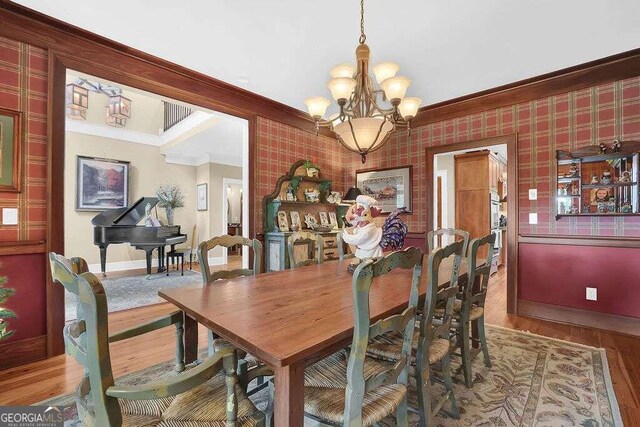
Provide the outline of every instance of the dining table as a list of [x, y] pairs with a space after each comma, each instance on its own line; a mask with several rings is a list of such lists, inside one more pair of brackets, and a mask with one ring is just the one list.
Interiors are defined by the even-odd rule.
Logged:
[[[185, 312], [185, 354], [194, 359], [197, 352], [197, 322], [205, 326], [216, 334], [273, 368], [275, 390], [274, 413], [276, 426], [302, 426], [304, 421], [304, 373], [307, 366], [351, 344], [354, 327], [353, 275], [347, 270], [349, 259], [342, 261], [330, 261], [315, 265], [225, 280], [210, 285], [175, 288], [158, 291], [159, 295]], [[412, 275], [410, 270], [396, 269], [374, 280], [370, 293], [370, 313], [372, 322], [403, 311], [408, 304]], [[445, 258], [440, 268], [439, 285], [449, 282], [452, 261]], [[428, 288], [426, 257], [420, 287], [420, 295], [423, 299]], [[464, 274], [465, 262], [460, 273]]]

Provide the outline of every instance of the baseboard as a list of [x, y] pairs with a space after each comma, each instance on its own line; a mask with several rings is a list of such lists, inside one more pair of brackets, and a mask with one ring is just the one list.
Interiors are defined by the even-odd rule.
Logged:
[[560, 323], [582, 326], [614, 332], [622, 334], [640, 337], [640, 318], [629, 317], [562, 306], [548, 304], [518, 299], [517, 307], [518, 315], [557, 322]]
[[46, 335], [36, 337], [0, 344], [0, 370], [22, 365], [47, 358]]
[[[146, 260], [136, 260], [117, 262], [110, 262], [106, 263], [106, 273], [110, 272], [140, 269], [146, 269]], [[224, 264], [224, 257], [209, 257], [209, 265], [220, 265]], [[99, 263], [97, 264], [88, 264], [89, 271], [95, 274], [101, 273], [101, 267]], [[158, 264], [157, 257], [152, 260], [152, 268], [157, 268]], [[188, 262], [188, 259], [184, 261]]]

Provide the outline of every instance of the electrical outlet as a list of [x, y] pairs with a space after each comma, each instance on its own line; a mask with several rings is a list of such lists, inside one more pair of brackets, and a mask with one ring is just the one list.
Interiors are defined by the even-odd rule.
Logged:
[[537, 200], [537, 189], [530, 189], [528, 190], [529, 200]]
[[592, 301], [597, 301], [597, 288], [593, 287], [586, 287], [586, 299]]
[[536, 213], [529, 213], [529, 224], [536, 225], [534, 224], [538, 224], [538, 214]]
[[18, 223], [18, 209], [16, 208], [3, 208], [2, 211], [2, 224], [5, 225], [17, 225]]

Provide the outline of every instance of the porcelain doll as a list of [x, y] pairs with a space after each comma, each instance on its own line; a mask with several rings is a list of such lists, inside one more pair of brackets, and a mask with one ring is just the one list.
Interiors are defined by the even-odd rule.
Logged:
[[612, 180], [611, 172], [607, 170], [606, 170], [604, 171], [603, 172], [600, 181], [600, 183], [606, 185], [611, 184]]

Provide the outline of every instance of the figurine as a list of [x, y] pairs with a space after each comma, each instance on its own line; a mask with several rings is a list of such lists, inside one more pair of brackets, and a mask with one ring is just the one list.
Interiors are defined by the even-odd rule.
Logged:
[[373, 220], [380, 215], [381, 211], [377, 206], [377, 200], [369, 196], [361, 195], [356, 198], [356, 203], [349, 208], [345, 217], [352, 227], [343, 229], [342, 236], [344, 242], [356, 246], [355, 256], [360, 260], [381, 257], [383, 254], [383, 249], [400, 249], [404, 244], [404, 237], [406, 236], [408, 229], [406, 225], [398, 216], [401, 211], [396, 211], [390, 214], [384, 223], [382, 228], [376, 225]]
[[590, 209], [591, 207], [589, 202], [587, 201], [585, 201], [583, 205], [583, 213], [590, 213]]
[[305, 214], [305, 219], [304, 221], [308, 229], [313, 229], [313, 227], [318, 225], [318, 223], [314, 216], [312, 214], [308, 213]]
[[566, 214], [566, 207], [564, 202], [560, 202], [559, 207], [559, 214], [561, 215]]
[[597, 205], [597, 213], [606, 213], [607, 211], [607, 203], [605, 202], [598, 202]]
[[568, 172], [566, 175], [566, 177], [577, 177], [579, 172], [577, 167], [575, 163], [572, 162]]
[[579, 210], [577, 206], [573, 205], [572, 205], [570, 209], [570, 213], [573, 214], [578, 214], [579, 212]]
[[606, 154], [606, 150], [607, 148], [604, 142], [601, 142], [599, 145], [601, 155], [602, 154]]
[[329, 203], [333, 203], [338, 204], [341, 202], [341, 193], [337, 191], [331, 191], [331, 193], [326, 197], [326, 201]]
[[594, 173], [592, 176], [590, 184], [599, 184], [599, 180], [597, 175]]
[[632, 207], [630, 203], [628, 202], [624, 202], [620, 207], [620, 212], [623, 213], [632, 213]]
[[611, 148], [614, 153], [620, 152], [621, 146], [620, 141], [616, 139], [617, 140], [614, 140]]
[[153, 223], [151, 219], [151, 213], [150, 215], [151, 209], [151, 204], [149, 203], [148, 202], [145, 206], [145, 226], [148, 227], [153, 227]]
[[607, 211], [610, 213], [615, 213], [616, 211], [616, 205], [615, 200], [612, 196], [608, 201], [607, 206]]
[[293, 191], [293, 189], [290, 185], [287, 187], [286, 196], [286, 200], [289, 201], [295, 201], [296, 198]]
[[611, 172], [607, 170], [604, 170], [600, 179], [600, 183], [606, 185], [611, 184], [612, 181]]
[[625, 171], [622, 172], [620, 177], [619, 180], [620, 183], [630, 183], [631, 181], [631, 176], [630, 172], [625, 170]]

